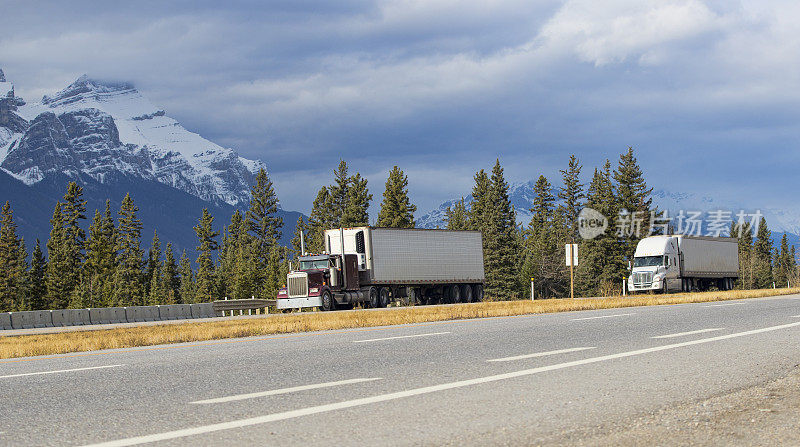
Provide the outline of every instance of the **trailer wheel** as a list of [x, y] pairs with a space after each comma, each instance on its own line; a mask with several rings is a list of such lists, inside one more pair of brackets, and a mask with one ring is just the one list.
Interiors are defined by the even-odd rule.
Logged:
[[380, 289], [379, 298], [380, 298], [379, 303], [379, 307], [384, 308], [388, 306], [389, 302], [389, 289], [385, 287], [384, 287]]
[[378, 289], [375, 287], [370, 287], [369, 290], [368, 301], [367, 303], [370, 308], [375, 308], [379, 307], [379, 298]]
[[483, 285], [481, 284], [475, 284], [473, 287], [473, 297], [475, 302], [479, 302], [483, 301]]
[[473, 300], [473, 291], [471, 286], [467, 284], [460, 286], [462, 289], [462, 301], [466, 303], [471, 303]]
[[461, 287], [458, 285], [454, 285], [450, 286], [450, 292], [451, 300], [449, 300], [453, 303], [460, 303], [461, 301]]
[[322, 299], [322, 304], [321, 309], [324, 311], [330, 311], [335, 310], [335, 304], [332, 297], [330, 292], [326, 290], [326, 291], [323, 292]]

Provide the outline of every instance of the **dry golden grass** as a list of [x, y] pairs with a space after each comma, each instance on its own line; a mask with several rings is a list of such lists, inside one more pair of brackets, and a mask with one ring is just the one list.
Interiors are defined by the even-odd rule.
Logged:
[[273, 315], [262, 318], [150, 326], [93, 331], [82, 331], [40, 335], [10, 336], [0, 337], [0, 358], [11, 358], [186, 342], [301, 332], [370, 327], [401, 324], [533, 314], [611, 308], [702, 302], [761, 297], [800, 293], [800, 288], [690, 293], [683, 294], [581, 299], [557, 299], [534, 301], [505, 301], [439, 306], [411, 307], [394, 309], [346, 312], [308, 312]]

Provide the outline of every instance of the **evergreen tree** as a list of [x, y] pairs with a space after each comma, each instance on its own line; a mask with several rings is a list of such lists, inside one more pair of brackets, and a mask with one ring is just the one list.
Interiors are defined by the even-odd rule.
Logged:
[[739, 277], [736, 283], [737, 287], [745, 290], [755, 288], [754, 273], [754, 261], [753, 250], [752, 229], [749, 223], [743, 222], [733, 222], [730, 235], [737, 237], [738, 243], [739, 269]]
[[96, 210], [92, 223], [89, 228], [89, 236], [86, 246], [86, 260], [83, 266], [82, 276], [87, 283], [87, 299], [89, 307], [106, 307], [111, 305], [113, 301], [116, 248], [115, 229], [109, 201], [107, 199], [104, 215]]
[[774, 275], [776, 283], [778, 287], [786, 287], [789, 279], [790, 269], [790, 251], [787, 237], [785, 233], [781, 236], [780, 250], [776, 252], [774, 263], [775, 274]]
[[171, 242], [167, 242], [165, 250], [165, 258], [162, 265], [159, 289], [162, 296], [162, 304], [179, 304], [180, 285], [181, 287], [179, 268], [175, 258], [173, 247]]
[[326, 205], [330, 208], [331, 224], [335, 227], [343, 226], [342, 221], [349, 203], [351, 195], [349, 191], [352, 177], [348, 177], [348, 166], [344, 160], [340, 160], [338, 167], [334, 172], [334, 183], [328, 188], [329, 194], [329, 200]]
[[322, 187], [319, 191], [313, 203], [311, 213], [309, 217], [309, 231], [307, 245], [307, 250], [312, 253], [320, 253], [325, 251], [325, 246], [324, 233], [326, 229], [333, 228], [334, 221], [330, 205], [331, 199], [328, 187]]
[[350, 177], [347, 192], [347, 201], [345, 207], [339, 226], [344, 227], [348, 227], [365, 226], [369, 224], [369, 219], [368, 210], [373, 196], [369, 192], [366, 178], [361, 177], [360, 173], [356, 173], [354, 176]]
[[185, 250], [182, 253], [179, 263], [180, 285], [180, 302], [185, 304], [196, 303], [195, 294], [195, 284], [190, 261]]
[[447, 230], [469, 230], [469, 215], [466, 209], [464, 198], [462, 196], [461, 200], [455, 203], [452, 209], [448, 206], [445, 213], [447, 224]]
[[771, 232], [768, 228], [765, 218], [762, 217], [756, 231], [756, 239], [753, 246], [754, 280], [754, 284], [756, 288], [767, 288], [772, 287], [773, 278], [771, 261], [772, 259], [772, 245]]
[[280, 237], [283, 224], [282, 218], [277, 216], [279, 201], [275, 193], [272, 183], [263, 167], [256, 176], [256, 183], [251, 189], [251, 198], [249, 207], [246, 214], [247, 224], [251, 233], [258, 243], [260, 249], [264, 258], [268, 257], [272, 246]]
[[51, 221], [51, 230], [47, 245], [48, 259], [46, 271], [47, 300], [47, 307], [51, 309], [62, 309], [67, 307], [71, 292], [74, 287], [70, 282], [70, 278], [61, 273], [69, 270], [72, 262], [68, 259], [70, 252], [67, 231], [65, 225], [64, 215], [62, 211], [62, 204], [57, 202]]
[[[160, 273], [161, 263], [161, 243], [156, 230], [154, 233], [150, 248], [147, 255], [147, 262], [145, 270], [145, 288], [144, 292], [147, 297], [148, 295], [148, 303], [151, 305], [157, 305], [159, 300], [158, 296], [159, 292], [158, 288], [161, 272]], [[155, 285], [155, 290], [152, 289]]]
[[85, 242], [86, 236], [85, 232], [81, 226], [81, 222], [86, 220], [86, 200], [83, 199], [83, 188], [79, 186], [74, 182], [69, 182], [62, 209], [66, 234], [67, 265], [67, 269], [62, 272], [71, 290], [79, 285], [80, 271], [84, 257]]
[[405, 228], [414, 228], [415, 224], [414, 219], [414, 213], [417, 209], [415, 205], [411, 204], [408, 194], [408, 177], [395, 165], [390, 172], [387, 180], [377, 224], [380, 227]]
[[248, 239], [243, 239], [238, 246], [236, 265], [236, 280], [233, 290], [233, 297], [237, 299], [249, 298], [255, 295], [260, 290], [262, 273], [259, 269], [255, 261], [255, 256], [252, 254], [255, 249], [255, 244]]
[[119, 212], [118, 226], [116, 232], [116, 261], [114, 299], [115, 305], [122, 306], [142, 305], [144, 300], [143, 274], [142, 270], [143, 264], [143, 251], [140, 246], [140, 240], [142, 225], [136, 214], [138, 210], [129, 194], [126, 194], [122, 202]]
[[[292, 259], [297, 260], [297, 258], [303, 254], [301, 245], [304, 245], [308, 242], [306, 239], [308, 231], [307, 225], [304, 221], [302, 214], [298, 219], [295, 227], [294, 236], [290, 242], [291, 246], [292, 254]], [[303, 243], [301, 244], [301, 232], [302, 236]]]
[[585, 197], [583, 190], [583, 185], [580, 181], [580, 175], [582, 167], [575, 155], [571, 155], [568, 165], [567, 170], [561, 170], [563, 185], [558, 194], [558, 198], [562, 201], [558, 206], [558, 213], [567, 231], [567, 236], [571, 243], [579, 240], [578, 231], [578, 217], [583, 205], [583, 200]]
[[26, 276], [27, 267], [25, 261], [26, 255], [22, 239], [17, 236], [17, 226], [13, 218], [13, 213], [10, 204], [7, 200], [0, 212], [0, 273], [0, 311], [26, 310], [25, 299]]
[[619, 228], [619, 233], [623, 257], [628, 260], [632, 260], [638, 241], [650, 233], [650, 216], [652, 201], [650, 196], [652, 189], [647, 186], [632, 147], [629, 147], [627, 152], [620, 156], [619, 164], [612, 177], [616, 183], [615, 187], [618, 210], [622, 212], [631, 220]]
[[31, 310], [43, 310], [47, 308], [46, 292], [47, 292], [45, 280], [46, 270], [46, 260], [41, 248], [39, 239], [36, 239], [36, 244], [32, 253], [30, 267], [28, 274], [28, 291], [27, 291], [29, 306]]
[[527, 282], [530, 278], [534, 278], [534, 284], [538, 298], [550, 298], [564, 295], [564, 276], [563, 257], [560, 252], [560, 243], [561, 239], [557, 233], [555, 197], [553, 196], [551, 183], [542, 174], [534, 185], [535, 198], [531, 210], [532, 216], [526, 232], [525, 247], [525, 254], [521, 279]]
[[517, 282], [517, 273], [516, 269], [518, 252], [516, 232], [516, 214], [508, 195], [508, 186], [503, 175], [503, 170], [498, 159], [492, 171], [491, 184], [487, 194], [488, 198], [484, 216], [486, 223], [484, 234], [485, 294], [491, 299], [502, 300], [516, 298]]
[[[484, 231], [487, 226], [487, 210], [489, 206], [489, 193], [491, 186], [491, 181], [485, 171], [482, 169], [474, 175], [475, 183], [472, 194], [473, 199], [469, 213], [469, 225], [472, 230]], [[484, 243], [484, 250], [487, 248]]]
[[219, 293], [224, 296], [233, 296], [233, 290], [237, 281], [237, 265], [239, 254], [239, 245], [244, 242], [244, 238], [248, 237], [247, 226], [240, 211], [237, 209], [231, 217], [231, 221], [228, 226], [224, 228], [222, 243], [219, 256], [219, 267], [217, 274]]
[[218, 249], [218, 244], [215, 238], [219, 235], [219, 232], [213, 230], [213, 218], [206, 208], [204, 208], [198, 223], [194, 228], [199, 244], [197, 247], [199, 254], [196, 262], [198, 267], [196, 277], [195, 302], [210, 302], [217, 298], [214, 263], [213, 261], [212, 252]]

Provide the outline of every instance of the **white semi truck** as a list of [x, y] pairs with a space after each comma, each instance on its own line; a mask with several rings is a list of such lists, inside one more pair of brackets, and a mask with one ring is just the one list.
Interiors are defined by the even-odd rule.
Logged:
[[483, 297], [484, 265], [481, 233], [477, 231], [464, 231], [358, 227], [327, 230], [324, 235], [325, 253], [302, 255], [287, 276], [287, 285], [278, 294], [275, 306], [279, 309], [293, 309], [307, 307], [318, 307], [323, 310], [346, 309], [360, 303], [368, 307], [386, 307], [391, 301], [406, 304], [425, 304], [481, 301]]
[[735, 280], [739, 275], [738, 242], [736, 238], [674, 235], [663, 235], [643, 238], [637, 245], [628, 282], [628, 292], [657, 292], [698, 291], [707, 290], [713, 286], [720, 290], [728, 290], [732, 288]]

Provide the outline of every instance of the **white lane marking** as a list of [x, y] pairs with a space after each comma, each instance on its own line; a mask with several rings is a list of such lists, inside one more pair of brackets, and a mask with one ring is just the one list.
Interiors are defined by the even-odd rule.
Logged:
[[422, 337], [438, 335], [449, 334], [452, 332], [447, 331], [445, 332], [440, 332], [420, 334], [401, 336], [397, 336], [381, 338], [361, 340], [355, 340], [354, 343], [363, 343], [368, 342], [389, 340], [400, 339]]
[[797, 316], [792, 316], [789, 318], [800, 318], [800, 315], [795, 315]]
[[723, 330], [725, 328], [710, 328], [704, 329], [697, 330], [670, 334], [650, 337], [656, 339], [662, 339], [678, 337], [697, 334], [710, 332], [715, 331]]
[[707, 338], [607, 355], [517, 371], [408, 390], [316, 406], [278, 413], [183, 429], [148, 435], [126, 438], [89, 445], [85, 447], [116, 447], [136, 445], [250, 426], [361, 406], [447, 390], [504, 380], [594, 363], [640, 355], [695, 345], [736, 338], [800, 326], [800, 322], [781, 325]]
[[702, 306], [705, 307], [721, 307], [726, 306], [741, 305], [746, 303], [740, 302], [736, 302], [734, 303], [729, 303], [717, 304], [713, 304]]
[[0, 379], [18, 377], [37, 375], [41, 375], [61, 373], [80, 371], [110, 368], [120, 367], [125, 365], [120, 364], [118, 365], [110, 365], [90, 367], [70, 369], [50, 371], [28, 373], [14, 374], [10, 375], [0, 376]]
[[623, 314], [618, 314], [599, 316], [590, 317], [576, 318], [572, 319], [572, 321], [577, 321], [588, 320], [599, 319], [617, 317], [635, 315], [632, 313], [625, 313]]
[[565, 353], [575, 352], [585, 350], [595, 349], [595, 347], [577, 347], [575, 348], [571, 348], [551, 351], [541, 352], [530, 354], [509, 357], [494, 359], [486, 360], [489, 362], [501, 362], [532, 358], [553, 355]]
[[382, 378], [357, 378], [339, 381], [314, 384], [267, 391], [236, 395], [218, 398], [209, 399], [191, 402], [193, 404], [211, 404], [228, 402], [248, 399], [289, 393], [308, 390], [358, 383], [379, 380]]

